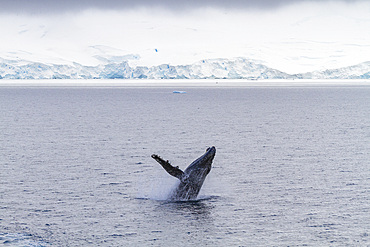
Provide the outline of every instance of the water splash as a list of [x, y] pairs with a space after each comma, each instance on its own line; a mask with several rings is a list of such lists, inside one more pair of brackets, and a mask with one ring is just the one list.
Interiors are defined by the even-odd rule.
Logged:
[[163, 201], [169, 200], [168, 199], [173, 190], [178, 186], [179, 182], [180, 181], [176, 179], [167, 175], [167, 174], [160, 173], [150, 179], [147, 180], [138, 185], [137, 199], [138, 198], [143, 199], [147, 199]]
[[154, 185], [151, 189], [149, 196], [150, 199], [159, 200], [168, 200], [171, 194], [177, 187], [180, 182], [180, 181], [174, 179], [170, 177], [169, 178], [158, 181], [158, 183]]

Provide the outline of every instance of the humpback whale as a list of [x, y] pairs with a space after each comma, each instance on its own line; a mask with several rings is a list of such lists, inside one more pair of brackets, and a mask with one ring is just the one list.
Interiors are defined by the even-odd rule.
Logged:
[[200, 157], [194, 161], [183, 171], [177, 167], [172, 166], [168, 160], [166, 161], [154, 153], [151, 157], [157, 161], [169, 174], [179, 179], [180, 182], [176, 189], [172, 192], [169, 198], [170, 200], [179, 201], [191, 200], [195, 200], [201, 188], [206, 177], [211, 169], [212, 162], [214, 158], [216, 152], [216, 148], [214, 147], [207, 148], [206, 152]]

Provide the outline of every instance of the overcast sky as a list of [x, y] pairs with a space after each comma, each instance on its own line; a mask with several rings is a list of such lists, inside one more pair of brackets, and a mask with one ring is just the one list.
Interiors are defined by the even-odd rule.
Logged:
[[96, 65], [101, 62], [97, 57], [122, 56], [129, 54], [139, 55], [140, 59], [130, 62], [133, 66], [138, 65], [152, 66], [165, 63], [176, 64], [190, 64], [203, 59], [245, 57], [259, 61], [268, 66], [290, 73], [295, 73], [353, 65], [370, 60], [370, 0], [346, 0], [329, 1], [289, 0], [186, 0], [182, 1], [166, 0], [131, 0], [127, 1], [107, 0], [0, 0], [0, 58], [19, 59], [52, 63], [76, 62], [87, 65]]
[[[37, 14], [38, 13], [54, 13], [70, 11], [78, 11], [92, 8], [101, 9], [111, 9], [115, 10], [120, 9], [128, 9], [140, 7], [156, 7], [165, 8], [171, 10], [181, 11], [185, 9], [189, 9], [205, 7], [235, 9], [264, 9], [269, 10], [280, 7], [297, 3], [314, 2], [328, 2], [329, 0], [0, 0], [0, 11], [5, 12], [21, 12]], [[369, 0], [330, 0], [333, 2], [343, 2], [350, 3]]]

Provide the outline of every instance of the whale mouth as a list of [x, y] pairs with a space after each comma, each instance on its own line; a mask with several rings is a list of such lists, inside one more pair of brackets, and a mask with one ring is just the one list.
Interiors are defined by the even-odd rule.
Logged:
[[185, 171], [189, 169], [193, 169], [196, 167], [198, 167], [200, 169], [208, 167], [208, 169], [210, 169], [212, 165], [212, 163], [216, 153], [216, 148], [213, 146], [206, 149], [208, 150], [200, 157], [192, 162]]
[[214, 155], [215, 154], [216, 150], [215, 146], [211, 146], [213, 147], [208, 147], [206, 150], [207, 155], [212, 154], [210, 155]]
[[210, 163], [209, 166], [212, 162], [216, 152], [216, 149], [213, 145], [212, 147], [208, 147], [206, 150], [206, 152], [203, 156], [199, 158], [199, 161], [204, 162], [207, 164], [208, 163]]

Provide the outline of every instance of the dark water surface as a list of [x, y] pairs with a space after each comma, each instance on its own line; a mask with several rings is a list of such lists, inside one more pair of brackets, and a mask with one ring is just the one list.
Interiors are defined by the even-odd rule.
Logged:
[[[148, 88], [43, 88], [1, 87], [0, 93], [0, 245], [9, 246], [267, 246], [370, 246], [370, 86], [346, 87], [315, 87], [175, 88], [156, 87]], [[177, 180], [169, 176], [149, 155], [156, 153], [183, 169], [203, 153], [207, 147], [215, 145], [217, 150], [213, 168], [205, 182], [197, 202], [169, 202], [164, 199]], [[172, 94], [173, 90], [187, 91], [187, 94]]]

